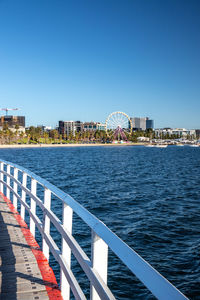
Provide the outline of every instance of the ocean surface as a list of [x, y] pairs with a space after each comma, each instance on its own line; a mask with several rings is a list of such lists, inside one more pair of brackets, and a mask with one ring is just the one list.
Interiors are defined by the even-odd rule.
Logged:
[[[22, 149], [0, 149], [0, 158], [16, 163], [30, 170], [44, 178], [72, 196], [76, 200], [101, 220], [114, 232], [187, 296], [191, 299], [200, 299], [200, 165], [200, 148], [170, 146], [164, 149], [160, 148], [149, 148], [141, 146], [114, 147], [78, 147]], [[109, 251], [108, 284], [117, 299], [155, 299], [128, 269]], [[90, 230], [82, 224], [81, 220], [74, 216], [73, 231], [75, 236], [90, 257]], [[73, 259], [72, 267], [74, 272], [78, 277], [82, 288], [88, 296], [89, 285], [85, 276]], [[52, 208], [61, 218], [61, 206], [58, 200], [52, 202]], [[59, 282], [59, 267], [51, 256], [51, 263]], [[56, 242], [60, 245], [60, 237], [52, 226], [51, 232]]]

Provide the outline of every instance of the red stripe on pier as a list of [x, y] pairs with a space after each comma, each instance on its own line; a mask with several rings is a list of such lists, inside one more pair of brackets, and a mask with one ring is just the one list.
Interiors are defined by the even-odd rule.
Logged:
[[62, 300], [61, 292], [58, 286], [54, 273], [52, 269], [49, 265], [47, 260], [35, 239], [29, 229], [27, 225], [15, 208], [12, 203], [5, 195], [0, 192], [0, 194], [4, 200], [7, 204], [14, 216], [21, 228], [22, 233], [23, 233], [28, 245], [29, 245], [36, 259], [39, 268], [43, 279], [45, 284], [46, 289], [50, 300], [59, 299], [57, 300]]

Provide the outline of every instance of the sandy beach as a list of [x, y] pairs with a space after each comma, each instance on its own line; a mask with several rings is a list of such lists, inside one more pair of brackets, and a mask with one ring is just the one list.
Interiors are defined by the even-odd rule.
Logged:
[[100, 146], [107, 147], [116, 146], [120, 147], [125, 146], [136, 146], [145, 145], [142, 143], [133, 143], [115, 144], [102, 144], [98, 143], [100, 144], [24, 144], [6, 145], [0, 145], [0, 149], [5, 148], [47, 148], [65, 147], [95, 147]]

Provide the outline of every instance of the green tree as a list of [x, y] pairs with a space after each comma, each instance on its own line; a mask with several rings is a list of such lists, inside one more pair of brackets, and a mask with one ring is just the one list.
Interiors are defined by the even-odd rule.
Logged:
[[57, 138], [58, 140], [58, 131], [55, 129], [50, 131], [50, 135], [53, 139], [55, 143]]
[[44, 139], [45, 143], [46, 145], [49, 137], [49, 136], [48, 132], [45, 131], [43, 134]]

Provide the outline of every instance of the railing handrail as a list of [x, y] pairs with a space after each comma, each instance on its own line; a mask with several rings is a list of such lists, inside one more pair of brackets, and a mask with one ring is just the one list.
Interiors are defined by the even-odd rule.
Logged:
[[[14, 163], [9, 162], [1, 159], [0, 162], [17, 170], [28, 175], [31, 178], [37, 181], [42, 186], [47, 189], [69, 207], [91, 228], [93, 232], [105, 242], [108, 246], [123, 262], [158, 299], [187, 299], [184, 295], [139, 255], [124, 242], [101, 221], [87, 210], [69, 195], [58, 188], [46, 180], [37, 175], [31, 171]], [[1, 168], [0, 173], [5, 175], [12, 179], [16, 184], [20, 185], [23, 190], [28, 193], [30, 197], [35, 198], [36, 202], [41, 201], [37, 196], [32, 193], [28, 188], [23, 186], [14, 176], [8, 173]], [[40, 202], [39, 205], [49, 218], [50, 216], [52, 222], [58, 219], [54, 213]], [[66, 231], [62, 224], [58, 224], [59, 230], [62, 236], [65, 236], [65, 240], [72, 240], [73, 238], [70, 233]], [[16, 191], [12, 188], [1, 178], [0, 180], [6, 187], [11, 189], [15, 196], [23, 203]], [[108, 299], [113, 298], [112, 294], [107, 293]], [[35, 219], [33, 211], [31, 212], [33, 220]], [[48, 240], [47, 235], [46, 236], [46, 240]], [[98, 272], [97, 274], [94, 276], [98, 276]]]

